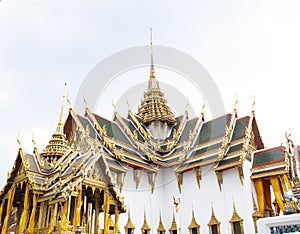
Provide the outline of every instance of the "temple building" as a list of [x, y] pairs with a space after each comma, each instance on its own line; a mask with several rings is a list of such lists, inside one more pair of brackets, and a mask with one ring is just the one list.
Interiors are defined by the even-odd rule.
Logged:
[[298, 210], [296, 202], [283, 202], [284, 192], [291, 190], [299, 197], [299, 154], [300, 148], [294, 145], [287, 133], [287, 144], [266, 150], [261, 137], [253, 106], [250, 116], [238, 116], [235, 104], [231, 113], [212, 120], [205, 120], [204, 111], [197, 118], [189, 118], [187, 112], [175, 117], [156, 76], [152, 53], [151, 56], [150, 74], [144, 96], [136, 111], [129, 109], [127, 116], [122, 116], [115, 110], [113, 120], [108, 120], [92, 112], [87, 106], [84, 114], [80, 115], [70, 107], [67, 118], [63, 122], [65, 95], [57, 127], [48, 144], [42, 152], [38, 152], [34, 142], [33, 153], [24, 153], [20, 141], [16, 160], [8, 175], [6, 184], [0, 193], [0, 229], [2, 234], [9, 232], [22, 233], [116, 233], [172, 234], [183, 233], [197, 234], [202, 233], [218, 234], [232, 233], [237, 234], [257, 232], [256, 221], [263, 217], [282, 215], [288, 206], [294, 212]]

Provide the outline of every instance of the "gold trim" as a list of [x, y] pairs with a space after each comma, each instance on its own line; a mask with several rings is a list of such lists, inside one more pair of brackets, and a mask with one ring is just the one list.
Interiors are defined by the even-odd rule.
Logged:
[[128, 233], [128, 229], [133, 229], [134, 231], [135, 227], [132, 222], [131, 219], [130, 214], [130, 210], [128, 210], [128, 217], [127, 222], [124, 228], [125, 228], [125, 232]]
[[173, 211], [172, 223], [170, 229], [169, 230], [172, 234], [172, 231], [177, 231], [177, 224], [175, 218], [174, 212]]
[[157, 227], [157, 232], [165, 232], [166, 230], [163, 224], [162, 219], [161, 213], [160, 212], [159, 222], [158, 229]]
[[142, 233], [144, 233], [144, 231], [150, 231], [151, 229], [149, 226], [147, 222], [146, 215], [146, 211], [144, 211], [144, 219], [143, 226], [141, 228]]
[[208, 224], [209, 229], [209, 233], [211, 234], [211, 226], [217, 225], [218, 234], [220, 233], [220, 223], [216, 217], [214, 211], [213, 207], [212, 206], [211, 216], [210, 220]]
[[190, 233], [192, 233], [192, 229], [196, 228], [197, 232], [197, 234], [200, 234], [200, 225], [198, 225], [198, 223], [196, 221], [194, 214], [194, 208], [192, 211], [192, 219], [190, 225], [187, 227], [190, 229]]
[[231, 229], [233, 234], [233, 227], [234, 223], [239, 222], [241, 229], [242, 234], [244, 234], [243, 220], [238, 214], [236, 210], [235, 204], [233, 201], [233, 212], [231, 220], [229, 221], [231, 225]]

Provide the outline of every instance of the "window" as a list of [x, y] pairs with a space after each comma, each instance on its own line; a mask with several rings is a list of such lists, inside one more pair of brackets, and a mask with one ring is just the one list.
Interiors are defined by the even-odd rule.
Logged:
[[132, 228], [128, 228], [128, 234], [133, 234], [133, 229]]
[[191, 230], [191, 234], [198, 234], [197, 229], [198, 228], [192, 228]]
[[233, 229], [233, 234], [242, 234], [242, 229], [240, 223], [241, 222], [234, 222], [232, 223]]
[[231, 233], [234, 234], [244, 234], [243, 224], [243, 220], [238, 214], [234, 203], [233, 206], [233, 212], [232, 217], [230, 221], [231, 227]]
[[213, 207], [212, 209], [211, 218], [208, 224], [209, 232], [209, 234], [218, 234], [222, 233], [220, 231], [220, 223], [216, 217], [214, 211]]
[[213, 234], [218, 234], [219, 233], [218, 230], [218, 225], [214, 224], [216, 225], [211, 225], [210, 228], [210, 233]]

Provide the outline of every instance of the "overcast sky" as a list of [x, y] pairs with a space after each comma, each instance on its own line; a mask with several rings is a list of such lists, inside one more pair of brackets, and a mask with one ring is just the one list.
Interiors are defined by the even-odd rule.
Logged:
[[[28, 1], [2, 0], [0, 4], [0, 108], [1, 112], [0, 131], [0, 186], [4, 186], [7, 171], [12, 167], [18, 148], [16, 140], [19, 131], [23, 149], [28, 152], [32, 151], [31, 135], [33, 131], [40, 151], [44, 148], [55, 129], [59, 114], [64, 83], [67, 82], [71, 101], [75, 100], [76, 94], [87, 73], [101, 60], [120, 50], [149, 43], [149, 28], [153, 27], [155, 44], [176, 48], [196, 58], [208, 71], [218, 86], [224, 101], [226, 112], [231, 112], [235, 98], [235, 92], [239, 97], [238, 116], [249, 115], [254, 94], [256, 98], [256, 115], [262, 137], [268, 147], [280, 145], [284, 140], [284, 132], [290, 127], [295, 143], [300, 144], [299, 103], [298, 80], [300, 76], [300, 5], [299, 1], [190, 1], [106, 1], [26, 0]], [[148, 80], [148, 71], [140, 79]], [[114, 88], [107, 93], [112, 93], [118, 88]], [[200, 109], [202, 100], [196, 108]]]

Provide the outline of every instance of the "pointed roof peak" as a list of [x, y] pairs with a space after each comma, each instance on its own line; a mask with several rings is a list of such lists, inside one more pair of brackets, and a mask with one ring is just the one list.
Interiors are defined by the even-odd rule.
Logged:
[[166, 230], [164, 226], [162, 220], [162, 216], [160, 211], [159, 221], [159, 225], [157, 231], [160, 232], [165, 232]]
[[194, 213], [194, 209], [192, 209], [192, 218], [191, 222], [189, 226], [189, 229], [194, 228], [198, 228], [199, 226], [197, 222], [196, 221]]
[[172, 223], [171, 226], [169, 230], [172, 231], [177, 230], [177, 225], [174, 212], [173, 213]]
[[144, 209], [144, 220], [143, 225], [141, 229], [142, 231], [145, 230], [151, 230], [151, 229], [148, 224], [147, 221], [146, 216], [146, 212]]
[[149, 124], [154, 121], [160, 121], [165, 122], [172, 125], [176, 122], [175, 119], [174, 113], [173, 113], [164, 96], [164, 94], [160, 89], [158, 81], [155, 76], [153, 48], [152, 33], [152, 29], [150, 29], [150, 51], [151, 57], [150, 76], [147, 89], [144, 93], [144, 97], [138, 109], [137, 117], [138, 115], [144, 124]]
[[65, 82], [64, 94], [62, 100], [61, 110], [60, 112], [58, 124], [56, 130], [52, 136], [52, 137], [48, 144], [41, 155], [47, 158], [49, 162], [54, 160], [54, 161], [63, 156], [67, 152], [68, 152], [70, 148], [69, 147], [67, 141], [65, 137], [63, 120], [64, 106], [65, 99], [67, 98], [66, 90], [66, 86], [67, 84]]
[[135, 229], [135, 227], [132, 222], [131, 220], [130, 213], [130, 209], [128, 209], [128, 217], [127, 222], [125, 226], [126, 229]]
[[62, 100], [61, 110], [60, 111], [59, 119], [56, 131], [56, 133], [61, 134], [63, 133], [63, 123], [62, 118], [63, 120], [64, 106], [65, 100], [67, 96], [66, 87], [67, 87], [67, 83], [65, 83], [64, 86], [64, 92]]
[[151, 59], [150, 74], [150, 80], [153, 79], [155, 79], [155, 75], [154, 62], [153, 47], [152, 29], [151, 27], [150, 29], [150, 53]]

